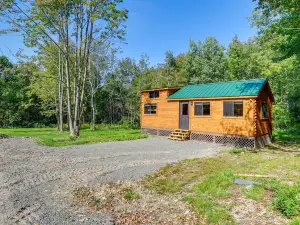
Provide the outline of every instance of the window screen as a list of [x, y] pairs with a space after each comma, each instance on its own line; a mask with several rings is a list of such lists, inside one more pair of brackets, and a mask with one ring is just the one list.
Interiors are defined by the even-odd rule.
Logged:
[[159, 98], [159, 91], [150, 91], [149, 93], [149, 97], [152, 98]]
[[144, 114], [156, 114], [157, 106], [156, 104], [145, 104], [144, 107]]
[[223, 105], [223, 115], [225, 116], [229, 116], [242, 117], [243, 115], [243, 102], [241, 101], [237, 101], [233, 102], [224, 102]]
[[262, 118], [268, 118], [268, 106], [266, 102], [263, 102], [262, 105]]
[[198, 102], [194, 104], [194, 115], [210, 115], [210, 102]]

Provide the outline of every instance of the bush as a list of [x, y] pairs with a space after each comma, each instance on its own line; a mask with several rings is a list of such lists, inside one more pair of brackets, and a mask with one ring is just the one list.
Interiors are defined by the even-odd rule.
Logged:
[[295, 186], [291, 186], [289, 185], [277, 183], [273, 185], [273, 188], [275, 192], [275, 197], [273, 203], [275, 208], [282, 212], [281, 213], [289, 218], [300, 216], [300, 183], [293, 185]]
[[91, 125], [87, 123], [83, 123], [85, 124], [81, 124], [80, 129], [84, 130], [91, 129]]

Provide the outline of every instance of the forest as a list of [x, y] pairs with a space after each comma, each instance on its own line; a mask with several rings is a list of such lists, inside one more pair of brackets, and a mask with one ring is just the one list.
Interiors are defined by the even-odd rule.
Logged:
[[2, 21], [8, 21], [11, 27], [0, 31], [1, 36], [20, 31], [24, 37], [24, 44], [35, 49], [35, 55], [27, 56], [20, 51], [16, 54], [17, 62], [11, 62], [6, 55], [0, 56], [0, 127], [57, 127], [57, 131], [69, 130], [71, 136], [79, 136], [80, 127], [88, 123], [93, 130], [97, 124], [121, 124], [133, 128], [139, 126], [140, 101], [139, 90], [164, 87], [181, 87], [188, 84], [193, 84], [266, 77], [269, 81], [275, 97], [273, 117], [275, 127], [281, 129], [291, 128], [300, 123], [300, 94], [300, 25], [299, 1], [254, 0], [256, 7], [251, 17], [252, 26], [258, 29], [257, 35], [244, 42], [235, 34], [228, 46], [224, 46], [214, 37], [208, 37], [204, 40], [187, 40], [190, 48], [176, 56], [171, 49], [166, 49], [164, 62], [153, 66], [146, 52], [139, 59], [127, 58], [118, 58], [120, 43], [125, 41], [126, 21], [130, 12], [119, 8], [119, 0], [100, 1], [96, 0], [72, 1], [28, 1], [26, 9], [13, 0], [6, 0], [0, 2], [0, 17]]

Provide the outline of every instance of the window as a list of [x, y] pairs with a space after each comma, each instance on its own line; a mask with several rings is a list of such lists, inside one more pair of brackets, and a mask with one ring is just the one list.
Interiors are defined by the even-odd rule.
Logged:
[[243, 115], [243, 102], [241, 101], [234, 101], [230, 102], [224, 102], [223, 105], [223, 114], [225, 117], [228, 116], [242, 117]]
[[188, 115], [188, 103], [186, 104], [182, 104], [182, 115]]
[[145, 104], [144, 107], [144, 114], [156, 114], [157, 106], [156, 104]]
[[266, 102], [263, 102], [262, 105], [262, 118], [268, 118], [268, 106]]
[[150, 91], [149, 93], [149, 97], [152, 98], [159, 98], [159, 91]]
[[194, 115], [210, 115], [210, 102], [196, 102], [194, 105]]

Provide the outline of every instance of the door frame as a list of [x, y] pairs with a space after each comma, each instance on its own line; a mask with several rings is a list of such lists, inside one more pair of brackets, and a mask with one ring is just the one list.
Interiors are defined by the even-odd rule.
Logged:
[[190, 101], [179, 101], [179, 107], [178, 109], [179, 113], [179, 117], [178, 128], [181, 129], [183, 128], [180, 128], [181, 120], [182, 106], [180, 106], [184, 103], [187, 103], [188, 107], [188, 113], [187, 118], [188, 116], [188, 122], [187, 124], [188, 128], [183, 130], [190, 130]]

